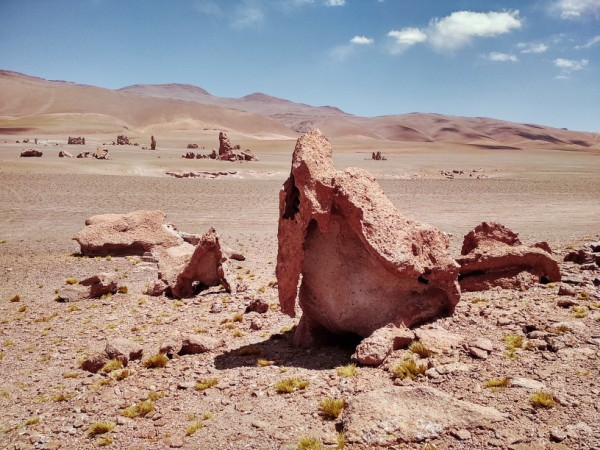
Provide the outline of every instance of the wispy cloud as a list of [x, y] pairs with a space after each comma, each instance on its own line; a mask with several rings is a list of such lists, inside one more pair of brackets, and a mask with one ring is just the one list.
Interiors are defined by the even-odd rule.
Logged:
[[222, 14], [221, 8], [215, 1], [201, 1], [194, 4], [194, 8], [199, 12], [206, 15], [213, 16], [217, 16]]
[[393, 44], [391, 48], [391, 53], [396, 54], [400, 53], [416, 44], [427, 41], [427, 34], [419, 28], [414, 28], [408, 27], [400, 30], [393, 30], [388, 33], [389, 37], [393, 38]]
[[527, 54], [538, 54], [546, 52], [549, 48], [549, 46], [545, 44], [541, 43], [519, 43], [516, 47], [520, 49], [520, 53]]
[[345, 4], [345, 0], [325, 0], [326, 7], [327, 6], [331, 6], [329, 7], [336, 6], [344, 6]]
[[519, 11], [499, 12], [491, 12], [485, 13], [466, 11], [459, 11], [441, 19], [435, 19], [431, 22], [428, 34], [429, 40], [436, 49], [441, 50], [456, 50], [471, 43], [474, 38], [483, 37], [492, 37], [507, 33], [522, 26], [522, 22], [519, 18]]
[[371, 38], [363, 36], [358, 36], [358, 35], [353, 37], [350, 41], [350, 43], [360, 45], [369, 45], [373, 43], [375, 41]]
[[581, 70], [587, 66], [589, 62], [587, 59], [575, 60], [559, 58], [553, 61], [554, 65], [565, 73], [569, 73], [573, 71], [577, 71]]
[[333, 48], [329, 53], [332, 58], [339, 61], [343, 61], [352, 55], [357, 47], [362, 47], [371, 45], [374, 41], [371, 37], [361, 36], [355, 35], [347, 44], [338, 46]]
[[261, 26], [265, 19], [265, 14], [260, 4], [248, 1], [249, 2], [243, 2], [234, 9], [231, 25], [236, 28], [249, 28]]
[[573, 20], [591, 18], [600, 19], [600, 0], [553, 0], [550, 4], [550, 11], [563, 19], [568, 19]]
[[600, 44], [600, 35], [597, 35], [588, 40], [585, 44], [582, 45], [578, 45], [574, 48], [579, 49], [587, 49], [592, 47], [598, 44]]
[[514, 55], [505, 53], [497, 52], [492, 52], [485, 56], [488, 60], [496, 62], [518, 62], [518, 58]]

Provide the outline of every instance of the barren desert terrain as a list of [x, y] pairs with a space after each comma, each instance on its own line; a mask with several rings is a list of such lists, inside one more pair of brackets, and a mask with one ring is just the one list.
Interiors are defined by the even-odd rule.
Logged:
[[[193, 102], [168, 99], [172, 113], [183, 103], [189, 122], [169, 116], [150, 124], [160, 114], [149, 97], [133, 109], [145, 115], [126, 125], [107, 113], [43, 111], [12, 114], [3, 102], [0, 141], [0, 448], [161, 448], [216, 449], [376, 448], [445, 449], [600, 449], [600, 270], [562, 261], [567, 252], [600, 239], [600, 147], [596, 133], [585, 133], [585, 145], [544, 140], [482, 142], [491, 139], [455, 139], [399, 140], [343, 132], [331, 137], [336, 168], [359, 167], [371, 172], [401, 214], [435, 226], [451, 235], [451, 252], [458, 257], [464, 235], [483, 221], [497, 221], [516, 231], [525, 243], [548, 241], [573, 296], [557, 295], [562, 283], [540, 284], [523, 291], [498, 289], [464, 294], [453, 315], [421, 326], [421, 342], [434, 352], [424, 358], [430, 370], [414, 379], [394, 376], [394, 369], [411, 351], [398, 349], [380, 367], [357, 366], [354, 374], [349, 367], [356, 342], [342, 340], [330, 346], [307, 349], [292, 346], [291, 335], [301, 312], [293, 319], [279, 312], [275, 273], [279, 191], [288, 174], [297, 133], [273, 118], [235, 110], [233, 122], [220, 123], [222, 111], [197, 113]], [[215, 287], [183, 301], [145, 295], [146, 283], [156, 278], [157, 266], [135, 257], [83, 257], [73, 237], [91, 215], [142, 210], [162, 210], [179, 230], [201, 234], [213, 226], [224, 244], [246, 255], [245, 261], [229, 261], [234, 294]], [[54, 301], [55, 293], [71, 278], [81, 280], [100, 272], [118, 273], [123, 291], [111, 297], [68, 303]], [[121, 369], [93, 374], [80, 369], [81, 361], [117, 338], [128, 338], [144, 349], [144, 358]], [[222, 346], [201, 354], [173, 356], [163, 368], [148, 368], [142, 363], [178, 332], [225, 341]], [[204, 154], [218, 146], [218, 129], [226, 129], [233, 143], [252, 150], [260, 162], [234, 162], [181, 158], [188, 143], [197, 143]], [[392, 407], [404, 413], [402, 430], [385, 428], [386, 401], [374, 399], [380, 407], [365, 411], [365, 396], [383, 389], [406, 389], [416, 396]], [[103, 143], [110, 152], [111, 159], [58, 158], [59, 151], [92, 152]], [[327, 417], [321, 403], [326, 397], [342, 400], [346, 406], [337, 417]], [[290, 393], [279, 393], [277, 383], [292, 376], [308, 383]], [[225, 173], [215, 178], [176, 178], [165, 174], [170, 171]], [[494, 407], [498, 420], [483, 420], [464, 405]], [[247, 304], [258, 298], [269, 304], [267, 313], [246, 312]], [[118, 134], [126, 134], [138, 145], [110, 146]], [[553, 401], [545, 407], [531, 397], [538, 391], [549, 393]], [[485, 358], [472, 346], [481, 337], [490, 342]], [[19, 158], [26, 147], [43, 151], [42, 158]], [[86, 145], [67, 145], [67, 136], [86, 136]], [[347, 130], [353, 123], [345, 118], [330, 129]], [[158, 140], [158, 150], [146, 150], [152, 134]], [[370, 160], [373, 151], [382, 151], [387, 161]], [[133, 93], [109, 93], [116, 96], [141, 96]]]

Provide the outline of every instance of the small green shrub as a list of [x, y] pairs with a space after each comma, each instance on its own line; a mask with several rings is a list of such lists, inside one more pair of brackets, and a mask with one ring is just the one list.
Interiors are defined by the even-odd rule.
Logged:
[[101, 369], [99, 370], [104, 373], [109, 373], [113, 371], [118, 370], [123, 368], [123, 364], [120, 360], [116, 359], [112, 359], [105, 363]]
[[542, 408], [549, 409], [555, 407], [557, 404], [556, 400], [553, 394], [548, 392], [542, 391], [537, 391], [529, 398], [530, 402], [534, 408]]
[[297, 450], [323, 450], [324, 448], [322, 441], [316, 438], [304, 436], [299, 441], [297, 446]]
[[504, 378], [499, 378], [487, 380], [484, 384], [484, 387], [489, 388], [504, 388], [509, 386], [510, 384], [510, 379], [507, 377], [502, 377]]
[[419, 375], [424, 375], [427, 369], [425, 365], [417, 364], [412, 358], [407, 358], [400, 363], [396, 365], [392, 368], [392, 372], [395, 378], [403, 379], [408, 378], [414, 380]]
[[194, 434], [195, 432], [204, 427], [203, 423], [198, 421], [194, 421], [187, 427], [186, 432], [186, 436], [190, 436]]
[[291, 393], [297, 390], [301, 390], [306, 388], [310, 383], [297, 377], [286, 378], [281, 380], [275, 384], [275, 388], [276, 392], [281, 394], [284, 393]]
[[117, 292], [120, 294], [127, 294], [128, 292], [128, 287], [124, 285], [122, 285], [117, 288]]
[[199, 380], [198, 380], [195, 385], [195, 389], [198, 391], [202, 391], [214, 386], [218, 384], [218, 379], [214, 378], [207, 378]]
[[418, 341], [414, 341], [409, 345], [409, 350], [415, 354], [416, 354], [422, 358], [427, 358], [433, 355], [434, 352], [427, 347], [422, 343]]
[[70, 278], [66, 278], [65, 283], [69, 285], [73, 285], [78, 283], [79, 282], [77, 278], [71, 277]]

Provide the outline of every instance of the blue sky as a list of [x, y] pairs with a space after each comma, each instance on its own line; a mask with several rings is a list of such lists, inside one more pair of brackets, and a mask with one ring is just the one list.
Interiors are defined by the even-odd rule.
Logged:
[[0, 67], [38, 76], [112, 88], [141, 83], [188, 83], [198, 85], [219, 96], [238, 97], [257, 91], [313, 105], [335, 105], [350, 113], [367, 116], [421, 112], [493, 117], [507, 120], [600, 132], [600, 0], [469, 1], [465, 0], [73, 0], [0, 0]]

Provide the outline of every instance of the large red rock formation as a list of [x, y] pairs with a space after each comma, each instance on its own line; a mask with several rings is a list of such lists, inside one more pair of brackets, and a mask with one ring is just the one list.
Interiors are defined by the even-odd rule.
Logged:
[[36, 149], [26, 149], [21, 152], [20, 157], [41, 157], [43, 156], [43, 152]]
[[555, 282], [561, 279], [560, 271], [557, 263], [548, 252], [549, 246], [536, 244], [530, 247], [522, 244], [517, 234], [500, 224], [493, 222], [483, 222], [465, 236], [461, 252], [462, 256], [456, 260], [460, 265], [460, 286], [463, 291], [475, 291], [486, 290], [494, 287], [509, 288], [524, 288], [535, 282]]
[[313, 130], [298, 139], [293, 156], [291, 173], [280, 194], [279, 243], [276, 273], [279, 287], [279, 302], [284, 313], [294, 317], [297, 294], [303, 313], [294, 338], [296, 345], [310, 346], [335, 334], [353, 333], [365, 337], [388, 324], [411, 326], [451, 312], [461, 297], [457, 280], [458, 267], [448, 253], [449, 237], [435, 228], [403, 217], [386, 197], [378, 184], [367, 172], [354, 168], [338, 171], [333, 167], [331, 146], [321, 131]]
[[73, 238], [80, 244], [82, 255], [97, 256], [141, 255], [157, 247], [173, 247], [181, 244], [183, 240], [179, 234], [165, 225], [166, 214], [160, 211], [147, 211], [142, 210], [125, 214], [106, 214], [93, 216], [86, 220], [86, 226]]

